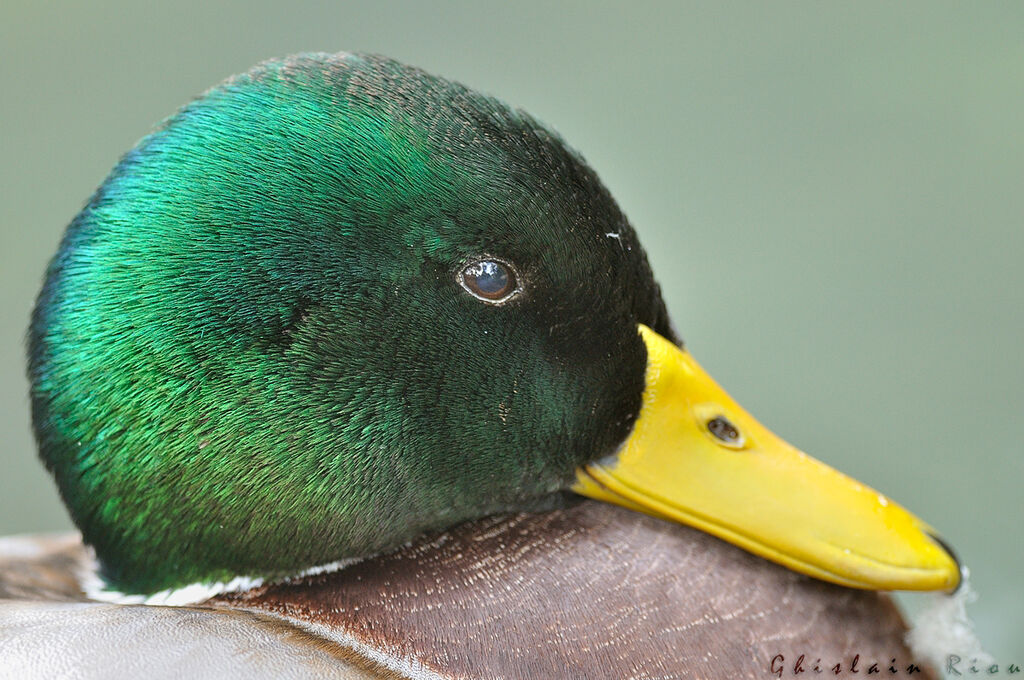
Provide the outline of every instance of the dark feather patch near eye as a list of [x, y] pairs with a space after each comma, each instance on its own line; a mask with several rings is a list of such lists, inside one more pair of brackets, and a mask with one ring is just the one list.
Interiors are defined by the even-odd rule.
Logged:
[[289, 317], [280, 329], [273, 339], [274, 344], [281, 346], [286, 346], [292, 343], [299, 328], [307, 318], [314, 304], [313, 300], [303, 295], [298, 297]]

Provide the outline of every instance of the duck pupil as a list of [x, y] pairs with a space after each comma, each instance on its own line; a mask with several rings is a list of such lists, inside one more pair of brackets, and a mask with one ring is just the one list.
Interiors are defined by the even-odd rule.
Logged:
[[496, 261], [484, 260], [468, 266], [463, 272], [463, 279], [466, 286], [474, 295], [490, 300], [497, 300], [503, 298], [514, 288], [515, 282], [514, 276], [508, 267], [502, 263]]
[[718, 439], [727, 443], [738, 443], [740, 436], [738, 429], [729, 420], [722, 416], [718, 416], [708, 421], [707, 426], [710, 433]]

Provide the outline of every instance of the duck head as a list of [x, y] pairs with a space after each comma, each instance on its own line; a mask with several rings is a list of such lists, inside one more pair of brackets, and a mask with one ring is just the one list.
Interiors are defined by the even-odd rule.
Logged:
[[938, 589], [958, 584], [958, 566], [925, 525], [894, 503], [786, 445], [745, 413], [694, 362], [671, 327], [660, 292], [632, 227], [592, 170], [553, 133], [526, 114], [445, 79], [375, 56], [307, 55], [265, 63], [210, 90], [169, 119], [125, 156], [69, 227], [39, 296], [29, 336], [33, 421], [40, 452], [111, 589], [140, 594], [241, 577], [282, 578], [321, 564], [387, 550], [425, 532], [495, 512], [545, 507], [570, 490], [698, 527], [806, 574], [856, 587]]

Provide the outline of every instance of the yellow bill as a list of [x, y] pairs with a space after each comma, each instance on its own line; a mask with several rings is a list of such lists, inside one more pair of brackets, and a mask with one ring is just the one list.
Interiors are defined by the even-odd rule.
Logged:
[[891, 500], [801, 452], [772, 433], [742, 409], [703, 370], [690, 355], [642, 324], [639, 330], [649, 352], [643, 405], [631, 435], [617, 454], [577, 470], [575, 492], [698, 528], [751, 552], [809, 576], [851, 587], [886, 590], [953, 590], [960, 584], [960, 567], [952, 555], [941, 544], [930, 527]]

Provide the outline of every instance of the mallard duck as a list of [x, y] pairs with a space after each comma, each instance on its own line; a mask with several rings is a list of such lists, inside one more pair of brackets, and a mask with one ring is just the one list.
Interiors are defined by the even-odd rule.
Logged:
[[[788, 445], [747, 414], [697, 365], [674, 329], [636, 233], [597, 176], [559, 137], [527, 114], [457, 84], [379, 56], [314, 54], [269, 61], [208, 91], [169, 119], [125, 156], [71, 224], [48, 271], [31, 323], [29, 369], [35, 438], [81, 536], [2, 543], [0, 624], [19, 644], [0, 651], [23, 672], [110, 672], [111, 645], [140, 630], [122, 673], [148, 665], [216, 676], [350, 673], [351, 677], [628, 677], [762, 674], [803, 654], [849, 665], [852, 654], [902, 655], [899, 614], [869, 589], [950, 590], [960, 582], [959, 565], [932, 529], [900, 506]], [[68, 574], [88, 569], [95, 555], [93, 588]], [[32, 659], [40, 649], [56, 650], [59, 659]], [[832, 615], [841, 616], [832, 632], [817, 630]]]

